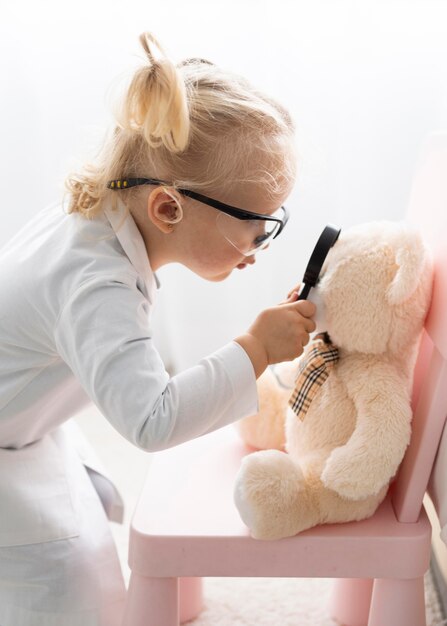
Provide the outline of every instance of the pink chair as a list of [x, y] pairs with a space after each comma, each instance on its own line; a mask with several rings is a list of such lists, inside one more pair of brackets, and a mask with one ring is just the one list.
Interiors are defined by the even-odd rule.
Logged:
[[261, 541], [251, 538], [233, 503], [233, 484], [242, 456], [248, 453], [231, 426], [156, 455], [150, 470], [132, 521], [130, 537], [129, 562], [131, 572], [124, 626], [175, 626], [196, 616], [203, 605], [201, 577], [223, 576], [238, 577], [328, 577], [336, 579], [330, 609], [332, 617], [346, 626], [425, 626], [424, 577], [430, 562], [431, 527], [422, 502], [447, 413], [447, 133], [429, 137], [414, 183], [407, 219], [418, 226], [432, 250], [435, 260], [435, 279], [432, 305], [426, 322], [415, 373], [413, 433], [410, 445], [388, 495], [373, 517], [360, 522], [317, 526], [294, 537], [273, 541]]

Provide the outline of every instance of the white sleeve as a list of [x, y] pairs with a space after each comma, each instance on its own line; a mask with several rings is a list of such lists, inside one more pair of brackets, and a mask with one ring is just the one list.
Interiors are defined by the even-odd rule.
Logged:
[[105, 417], [125, 438], [138, 447], [151, 452], [168, 448], [215, 430], [243, 417], [257, 412], [258, 404], [255, 373], [249, 357], [238, 343], [231, 342], [202, 360], [196, 365], [170, 378], [154, 345], [149, 321], [150, 303], [136, 287], [130, 276], [89, 282], [80, 286], [64, 305], [55, 326], [54, 337], [57, 352], [70, 368], [88, 395]]

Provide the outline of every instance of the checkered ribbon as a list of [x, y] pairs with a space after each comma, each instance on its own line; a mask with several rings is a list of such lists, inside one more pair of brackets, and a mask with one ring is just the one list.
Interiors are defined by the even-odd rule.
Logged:
[[300, 363], [294, 389], [288, 403], [299, 419], [303, 421], [312, 401], [325, 381], [326, 381], [334, 364], [339, 360], [338, 349], [331, 342], [327, 333], [317, 334], [306, 349], [304, 360]]

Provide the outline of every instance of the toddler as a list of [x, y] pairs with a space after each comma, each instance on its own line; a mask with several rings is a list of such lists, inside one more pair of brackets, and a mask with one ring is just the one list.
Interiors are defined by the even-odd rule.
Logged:
[[0, 252], [0, 623], [4, 626], [120, 626], [126, 593], [101, 494], [99, 476], [87, 469], [62, 424], [92, 401], [115, 429], [134, 445], [151, 453], [203, 435], [257, 411], [256, 380], [268, 365], [298, 357], [315, 329], [313, 303], [297, 300], [296, 288], [291, 290], [286, 300], [261, 312], [247, 331], [190, 368], [170, 378], [157, 351], [150, 321], [159, 285], [155, 272], [167, 263], [179, 262], [206, 280], [222, 281], [234, 271], [254, 264], [257, 252], [267, 248], [285, 227], [289, 213], [284, 205], [295, 180], [294, 128], [289, 115], [279, 103], [252, 87], [246, 80], [203, 59], [191, 58], [174, 65], [149, 32], [139, 36], [148, 61], [134, 74], [117, 115], [117, 121], [96, 162], [67, 178], [65, 198], [38, 213]]

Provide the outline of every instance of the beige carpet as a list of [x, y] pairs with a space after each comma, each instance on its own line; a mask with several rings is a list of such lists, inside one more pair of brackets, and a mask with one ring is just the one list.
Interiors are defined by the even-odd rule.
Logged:
[[[189, 622], [189, 626], [337, 626], [328, 614], [327, 603], [331, 586], [331, 579], [219, 578], [209, 578], [204, 580], [205, 608], [199, 617]], [[114, 430], [96, 409], [92, 408], [79, 415], [76, 420], [101, 459], [125, 499], [126, 509], [124, 525], [112, 524], [112, 530], [117, 546], [125, 579], [128, 583], [130, 572], [127, 563], [127, 542], [130, 519], [146, 475], [152, 456], [132, 446]], [[447, 620], [443, 619], [430, 572], [425, 577], [426, 592], [427, 626], [438, 626], [447, 625]]]
[[[240, 579], [220, 579], [206, 579], [204, 587], [206, 600], [205, 609], [199, 617], [192, 621], [188, 622], [188, 626], [338, 626], [329, 616], [327, 606], [332, 583], [331, 579], [268, 579], [262, 578]], [[430, 573], [426, 577], [426, 602], [427, 626], [440, 626], [447, 623], [442, 617], [437, 597], [434, 591]]]

